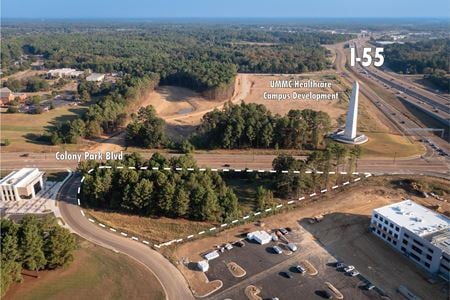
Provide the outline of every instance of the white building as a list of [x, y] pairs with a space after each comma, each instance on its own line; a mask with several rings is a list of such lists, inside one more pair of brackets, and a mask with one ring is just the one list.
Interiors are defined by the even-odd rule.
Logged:
[[450, 219], [444, 216], [426, 208], [410, 200], [406, 200], [401, 202], [374, 209], [371, 220], [370, 228], [374, 234], [405, 255], [417, 264], [432, 274], [437, 274], [449, 281], [450, 274]]
[[86, 77], [86, 80], [89, 81], [100, 82], [104, 80], [105, 76], [105, 74], [95, 73], [93, 73]]
[[247, 234], [247, 238], [250, 240], [256, 241], [258, 243], [262, 245], [269, 243], [272, 239], [272, 236], [265, 231], [255, 231]]
[[33, 199], [39, 191], [44, 188], [44, 180], [43, 176], [45, 172], [40, 171], [36, 168], [24, 168], [12, 172], [2, 179], [0, 181], [0, 201], [18, 201], [22, 199]]
[[47, 74], [49, 77], [58, 78], [68, 77], [75, 78], [80, 76], [84, 74], [84, 72], [82, 71], [77, 71], [76, 69], [68, 68], [61, 68], [59, 69], [53, 69], [48, 71]]

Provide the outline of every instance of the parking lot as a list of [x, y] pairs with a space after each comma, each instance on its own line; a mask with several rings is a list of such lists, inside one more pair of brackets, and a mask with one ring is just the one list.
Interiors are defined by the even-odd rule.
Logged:
[[[357, 276], [352, 278], [342, 270], [336, 270], [336, 259], [323, 249], [308, 232], [300, 226], [292, 229], [286, 236], [289, 241], [294, 243], [298, 246], [298, 250], [294, 252], [289, 251], [284, 240], [274, 241], [264, 245], [260, 245], [252, 241], [244, 240], [245, 246], [241, 247], [234, 245], [232, 250], [226, 250], [217, 258], [209, 262], [211, 268], [205, 273], [210, 281], [221, 280], [223, 284], [222, 288], [211, 295], [208, 299], [249, 299], [244, 290], [252, 284], [261, 292], [254, 299], [258, 299], [258, 296], [264, 299], [278, 298], [283, 299], [320, 299], [324, 297], [324, 290], [331, 291], [325, 286], [325, 282], [329, 282], [341, 292], [346, 299], [381, 299], [381, 295], [375, 290], [368, 291], [363, 288], [367, 284]], [[246, 271], [246, 275], [239, 278], [233, 276], [226, 265], [232, 262], [236, 263]], [[296, 265], [305, 265], [305, 261], [309, 261], [314, 268], [318, 270], [318, 275], [310, 275], [306, 272], [302, 274], [297, 270]], [[273, 251], [272, 246], [279, 246], [282, 250], [283, 254], [277, 254]]]

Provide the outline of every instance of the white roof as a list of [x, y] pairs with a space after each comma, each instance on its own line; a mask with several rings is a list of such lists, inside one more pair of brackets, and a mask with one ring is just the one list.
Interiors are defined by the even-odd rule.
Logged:
[[90, 81], [95, 81], [104, 80], [102, 79], [106, 76], [104, 74], [98, 73], [93, 73], [85, 78], [87, 79], [85, 80]]
[[251, 240], [254, 240], [262, 244], [265, 244], [271, 241], [272, 240], [272, 236], [265, 231], [255, 231], [247, 234], [247, 238]]
[[2, 179], [0, 181], [0, 185], [7, 186], [25, 187], [28, 186], [30, 182], [41, 176], [45, 173], [38, 170], [40, 169], [36, 168], [22, 168], [21, 170], [15, 171], [12, 172]]
[[427, 235], [450, 227], [450, 219], [410, 200], [406, 200], [404, 201], [385, 206], [380, 208], [374, 209], [375, 212], [387, 218], [398, 225], [407, 229], [410, 231], [415, 233], [420, 236]]
[[217, 250], [215, 250], [213, 251], [208, 253], [204, 255], [204, 258], [207, 260], [211, 260], [219, 257], [219, 254]]

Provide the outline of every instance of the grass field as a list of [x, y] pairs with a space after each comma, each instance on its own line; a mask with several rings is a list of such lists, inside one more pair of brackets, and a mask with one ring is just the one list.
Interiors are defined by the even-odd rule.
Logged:
[[365, 133], [369, 137], [369, 141], [361, 146], [363, 150], [362, 157], [395, 157], [399, 158], [402, 157], [406, 157], [423, 154], [425, 150], [421, 144], [417, 143], [413, 143], [409, 141], [406, 137], [398, 135], [386, 133]]
[[40, 278], [37, 279], [31, 276], [24, 276], [24, 282], [12, 286], [4, 298], [5, 300], [12, 299], [30, 300], [35, 299], [142, 299], [165, 299], [163, 289], [154, 275], [142, 265], [122, 254], [118, 254], [81, 239], [79, 243], [79, 248], [75, 253], [75, 259], [69, 267], [52, 271], [40, 272]]
[[155, 243], [159, 243], [174, 239], [184, 235], [189, 235], [195, 232], [201, 231], [211, 227], [213, 224], [209, 222], [199, 222], [182, 219], [174, 219], [162, 217], [159, 218], [145, 217], [112, 212], [106, 212], [87, 209], [86, 212], [102, 223], [112, 227], [119, 228], [129, 233]]
[[[12, 114], [2, 113], [1, 116], [1, 140], [7, 139], [12, 143], [8, 146], [2, 147], [2, 151], [7, 152], [24, 151], [37, 152], [55, 150], [60, 148], [63, 146], [53, 146], [37, 141], [35, 139], [57, 123], [63, 122], [77, 118], [87, 109], [87, 106], [82, 106], [72, 107], [66, 106], [64, 107], [60, 107], [41, 114], [34, 114], [36, 115], [19, 113]], [[65, 149], [70, 150], [74, 150], [81, 145], [67, 145]]]

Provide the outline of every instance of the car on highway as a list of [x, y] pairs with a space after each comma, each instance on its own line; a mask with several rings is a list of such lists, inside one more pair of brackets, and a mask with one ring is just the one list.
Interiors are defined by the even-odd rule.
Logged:
[[345, 268], [347, 266], [345, 264], [341, 262], [337, 262], [336, 264], [336, 268], [339, 269]]
[[354, 270], [356, 268], [354, 266], [350, 265], [346, 267], [344, 267], [344, 271], [346, 272], [350, 272]]
[[277, 246], [273, 246], [272, 249], [272, 251], [276, 254], [282, 254], [282, 250]]

